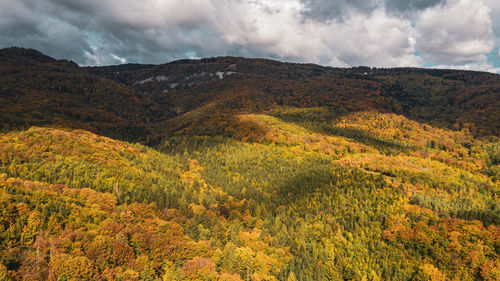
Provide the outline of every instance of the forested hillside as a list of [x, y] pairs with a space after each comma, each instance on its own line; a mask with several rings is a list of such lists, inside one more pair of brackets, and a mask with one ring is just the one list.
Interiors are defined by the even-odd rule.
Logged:
[[350, 68], [332, 68], [309, 64], [293, 64], [261, 59], [250, 59], [230, 57], [222, 57], [198, 60], [183, 60], [157, 66], [145, 65], [126, 65], [106, 67], [89, 68], [89, 72], [106, 77], [129, 86], [147, 95], [153, 100], [175, 112], [179, 115], [210, 104], [217, 104], [217, 112], [261, 111], [282, 106], [305, 107], [326, 106], [349, 112], [367, 110], [374, 110], [399, 114], [416, 121], [428, 123], [440, 127], [458, 129], [467, 128], [475, 135], [496, 135], [500, 128], [500, 76], [495, 74], [467, 71], [406, 68], [385, 69], [364, 67]]
[[79, 128], [123, 139], [145, 141], [146, 137], [154, 134], [153, 123], [169, 118], [169, 114], [146, 96], [127, 87], [95, 75], [90, 75], [84, 71], [72, 62], [63, 60], [57, 61], [36, 51], [16, 48], [0, 50], [0, 111], [0, 130], [5, 131], [16, 129], [26, 129], [34, 125], [48, 125], [62, 127]]
[[500, 206], [499, 75], [449, 70], [351, 68], [343, 69], [238, 58], [221, 58], [179, 61], [164, 65], [126, 65], [83, 69], [69, 62], [54, 60], [35, 51], [14, 48], [0, 51], [0, 88], [2, 131], [0, 143], [0, 280], [500, 280]]

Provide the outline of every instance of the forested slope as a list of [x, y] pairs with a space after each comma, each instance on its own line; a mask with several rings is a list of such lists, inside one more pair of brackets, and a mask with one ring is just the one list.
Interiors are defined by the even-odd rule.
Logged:
[[[0, 90], [11, 89], [2, 108], [3, 132], [0, 137], [0, 279], [11, 280], [500, 280], [500, 143], [498, 139], [496, 75], [470, 72], [410, 69], [336, 69], [239, 58], [222, 58], [177, 62], [161, 66], [129, 65], [85, 69], [35, 53], [15, 49], [3, 51], [2, 82]], [[74, 81], [73, 74], [85, 80], [80, 87], [98, 87], [111, 87], [109, 93], [97, 91], [94, 104], [79, 91], [47, 90]], [[62, 96], [76, 104], [75, 111], [105, 105], [107, 110], [88, 111], [99, 120], [75, 119], [71, 112], [51, 110]], [[481, 93], [453, 103], [450, 98], [481, 87]], [[418, 90], [428, 78], [436, 91]], [[344, 82], [329, 92], [327, 84], [341, 78]], [[403, 88], [390, 92], [385, 83], [399, 84]], [[29, 110], [36, 107], [47, 114], [34, 116]], [[37, 77], [43, 77], [44, 84], [38, 88]], [[197, 72], [198, 85], [189, 79]], [[481, 113], [490, 116], [490, 122], [483, 121]], [[120, 106], [132, 99], [130, 108]], [[23, 71], [31, 74], [22, 82]]]
[[453, 128], [457, 130], [467, 127], [475, 136], [496, 135], [500, 127], [500, 76], [496, 74], [466, 71], [410, 68], [397, 68], [389, 69], [362, 67], [352, 68], [334, 68], [308, 64], [294, 64], [261, 59], [249, 59], [233, 57], [222, 57], [198, 60], [182, 60], [157, 66], [145, 65], [129, 65], [89, 68], [89, 72], [115, 80], [148, 95], [153, 100], [179, 114], [210, 104], [218, 104], [218, 111], [254, 112], [282, 106], [304, 107], [325, 106], [333, 107], [347, 112], [369, 110], [374, 110], [399, 114], [416, 121], [429, 123], [443, 128]]
[[[164, 141], [156, 150], [140, 145], [131, 145], [82, 131], [66, 131], [38, 128], [3, 135], [1, 141], [4, 200], [2, 207], [5, 215], [2, 250], [2, 262], [10, 277], [32, 276], [34, 265], [44, 269], [39, 276], [79, 276], [84, 279], [125, 280], [160, 278], [192, 278], [198, 274], [214, 280], [219, 276], [252, 280], [295, 277], [300, 280], [378, 278], [396, 280], [439, 278], [496, 280], [498, 269], [499, 223], [498, 182], [488, 173], [495, 165], [486, 162], [495, 157], [490, 143], [474, 143], [485, 150], [457, 164], [453, 152], [431, 147], [396, 153], [392, 146], [386, 153], [377, 146], [343, 137], [314, 133], [304, 127], [262, 116], [246, 116], [264, 123], [273, 134], [254, 135], [252, 130], [239, 127], [237, 136], [173, 136]], [[47, 257], [38, 263], [36, 257], [42, 242]], [[158, 242], [144, 249], [140, 238]], [[178, 228], [174, 235], [168, 226], [172, 220]], [[76, 264], [68, 268], [59, 258], [72, 261]], [[143, 229], [149, 229], [151, 237], [144, 237]], [[105, 230], [112, 223], [115, 233]], [[470, 151], [457, 144], [456, 150]], [[50, 203], [44, 196], [60, 201]], [[141, 228], [141, 238], [134, 232]], [[416, 153], [429, 153], [426, 158]]]
[[169, 115], [160, 107], [146, 96], [122, 85], [95, 75], [91, 75], [84, 71], [72, 62], [63, 60], [58, 61], [34, 50], [14, 48], [0, 50], [0, 126], [0, 130], [5, 131], [28, 128], [34, 125], [47, 125], [61, 127], [79, 128], [122, 139], [146, 141], [146, 137], [154, 134], [154, 123], [160, 120], [167, 119]]

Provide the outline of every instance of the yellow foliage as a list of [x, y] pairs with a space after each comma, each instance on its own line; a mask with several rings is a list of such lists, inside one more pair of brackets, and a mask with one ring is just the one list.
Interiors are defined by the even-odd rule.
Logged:
[[206, 211], [206, 209], [203, 205], [199, 205], [192, 203], [188, 206], [192, 209], [193, 213], [199, 215], [203, 215]]
[[421, 271], [416, 279], [417, 280], [440, 281], [444, 281], [446, 280], [446, 276], [442, 273], [435, 267], [432, 264], [426, 263], [419, 267]]

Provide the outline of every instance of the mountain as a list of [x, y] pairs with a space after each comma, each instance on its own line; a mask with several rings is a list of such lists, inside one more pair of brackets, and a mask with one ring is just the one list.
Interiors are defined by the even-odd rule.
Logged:
[[500, 76], [495, 74], [468, 71], [421, 69], [413, 68], [380, 69], [367, 67], [347, 68], [334, 68], [308, 64], [293, 64], [261, 59], [250, 59], [230, 57], [195, 60], [183, 60], [157, 66], [145, 65], [130, 65], [89, 68], [89, 72], [106, 77], [148, 95], [153, 100], [180, 114], [214, 103], [218, 105], [218, 112], [223, 111], [238, 112], [261, 111], [276, 108], [280, 106], [307, 107], [321, 106], [332, 107], [349, 112], [372, 110], [403, 115], [411, 119], [442, 127], [459, 129], [468, 128], [476, 135], [495, 135], [500, 128]]
[[314, 65], [229, 57], [178, 61], [161, 65], [131, 64], [101, 67], [80, 67], [69, 61], [52, 59], [34, 50], [11, 48], [0, 51], [0, 89], [2, 130], [0, 144], [0, 280], [496, 280], [500, 279], [500, 163], [498, 75], [478, 72], [420, 69], [331, 68]]
[[146, 96], [125, 86], [89, 73], [72, 62], [64, 60], [56, 60], [34, 50], [14, 48], [0, 50], [0, 102], [2, 106], [0, 110], [0, 129], [6, 131], [38, 125], [52, 125], [61, 127], [80, 128], [114, 137], [136, 140], [151, 134], [152, 128], [149, 122], [156, 122], [166, 118], [164, 110]]
[[194, 60], [182, 60], [160, 65], [129, 64], [116, 66], [82, 68], [70, 61], [53, 59], [34, 50], [18, 48], [0, 50], [1, 102], [5, 105], [2, 109], [2, 130], [7, 131], [13, 128], [26, 128], [32, 125], [52, 124], [85, 129], [122, 139], [146, 141], [143, 136], [155, 139], [165, 131], [176, 130], [176, 125], [185, 123], [175, 119], [186, 113], [214, 108], [208, 111], [219, 114], [250, 113], [261, 112], [287, 106], [302, 108], [319, 106], [333, 108], [344, 113], [371, 110], [402, 115], [419, 122], [424, 122], [437, 127], [469, 130], [476, 136], [495, 136], [500, 128], [500, 76], [495, 74], [465, 71], [406, 68], [382, 69], [364, 67], [352, 68], [334, 68], [308, 64], [283, 63], [269, 60], [228, 57]]

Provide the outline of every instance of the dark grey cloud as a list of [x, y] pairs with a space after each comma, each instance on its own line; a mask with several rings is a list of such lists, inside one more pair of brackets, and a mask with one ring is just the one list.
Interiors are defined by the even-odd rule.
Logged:
[[336, 19], [342, 19], [346, 15], [351, 12], [359, 12], [366, 13], [371, 11], [379, 5], [375, 1], [371, 0], [338, 0], [334, 1], [322, 0], [302, 0], [305, 5], [306, 5], [306, 9], [303, 11], [303, 15], [314, 20], [325, 21]]
[[36, 1], [17, 1], [5, 0], [0, 2], [0, 47], [17, 46], [27, 46], [41, 50], [56, 57], [68, 57], [76, 60], [81, 61], [83, 52], [88, 46], [79, 29], [55, 17], [42, 16], [39, 12], [41, 8]]
[[388, 10], [395, 12], [401, 11], [406, 12], [413, 12], [426, 9], [430, 7], [433, 7], [439, 4], [444, 4], [446, 0], [386, 0], [386, 4], [385, 4]]
[[81, 64], [104, 64], [120, 62], [120, 58], [125, 58], [129, 61], [158, 63], [189, 56], [215, 55], [224, 50], [224, 46], [218, 43], [220, 35], [215, 31], [210, 29], [204, 30], [204, 25], [208, 23], [204, 9], [208, 4], [189, 7], [190, 2], [183, 6], [183, 1], [115, 1], [77, 0], [73, 1], [55, 0], [1, 0], [0, 5], [0, 47], [17, 46], [24, 46], [38, 49], [54, 57], [71, 59]]
[[385, 8], [388, 12], [405, 16], [412, 16], [415, 12], [444, 3], [446, 0], [300, 0], [305, 4], [306, 8], [303, 12], [304, 16], [310, 19], [321, 21], [338, 20], [343, 20], [350, 15], [349, 14], [354, 12], [369, 13], [378, 8]]

